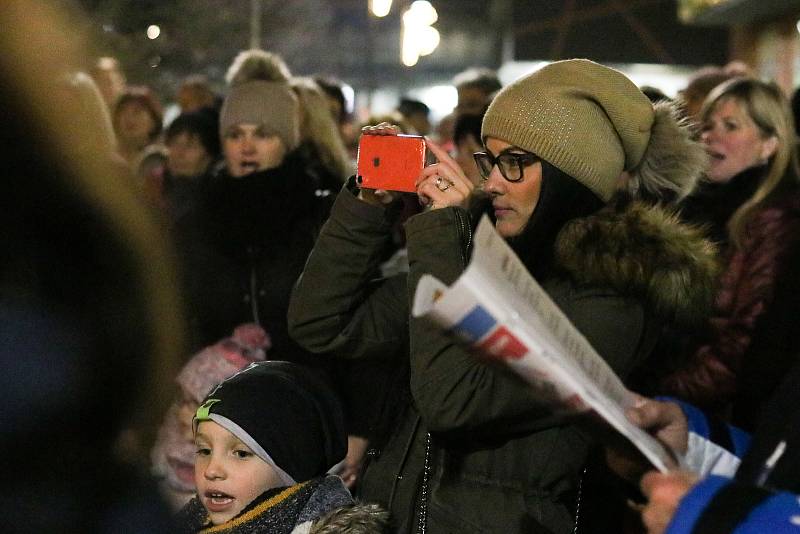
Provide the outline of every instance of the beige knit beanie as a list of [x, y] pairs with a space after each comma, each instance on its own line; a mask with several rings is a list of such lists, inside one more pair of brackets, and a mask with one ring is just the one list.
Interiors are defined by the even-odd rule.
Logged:
[[288, 151], [294, 150], [300, 143], [299, 125], [300, 121], [300, 113], [298, 101], [289, 84], [289, 71], [281, 59], [274, 54], [259, 50], [249, 50], [238, 54], [226, 76], [231, 87], [220, 111], [220, 135], [224, 136], [230, 127], [242, 123], [263, 125], [269, 133], [276, 135], [282, 140]]
[[618, 187], [620, 174], [627, 170], [632, 177], [626, 186], [634, 192], [643, 188], [659, 196], [668, 190], [680, 198], [689, 192], [704, 169], [706, 157], [702, 146], [692, 141], [688, 127], [677, 119], [676, 111], [668, 104], [654, 106], [632, 81], [618, 71], [588, 60], [576, 59], [552, 63], [504, 88], [491, 103], [483, 120], [482, 138], [495, 137], [539, 156], [586, 186], [604, 201], [608, 201]]

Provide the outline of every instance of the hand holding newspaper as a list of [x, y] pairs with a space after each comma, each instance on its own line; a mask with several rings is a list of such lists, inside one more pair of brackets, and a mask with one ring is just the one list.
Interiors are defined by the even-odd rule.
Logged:
[[553, 405], [555, 411], [577, 413], [593, 411], [626, 438], [660, 471], [667, 472], [673, 467], [683, 465], [682, 459], [651, 436], [628, 421], [624, 413], [637, 399], [533, 278], [506, 242], [495, 230], [488, 217], [484, 217], [477, 228], [472, 259], [467, 269], [452, 286], [448, 287], [428, 274], [421, 278], [415, 293], [412, 311], [413, 317], [427, 317], [482, 354], [503, 362], [529, 382], [540, 399]]

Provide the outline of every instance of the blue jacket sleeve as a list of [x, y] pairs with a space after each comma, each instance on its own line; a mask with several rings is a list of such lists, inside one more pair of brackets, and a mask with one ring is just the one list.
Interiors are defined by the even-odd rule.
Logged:
[[688, 468], [703, 476], [711, 474], [722, 475], [732, 477], [739, 465], [740, 460], [747, 451], [750, 443], [750, 435], [738, 428], [724, 423], [720, 420], [706, 414], [691, 404], [673, 398], [663, 397], [658, 400], [676, 402], [680, 406], [687, 419], [689, 432], [686, 459]]
[[800, 496], [786, 492], [774, 493], [762, 488], [740, 484], [722, 476], [709, 476], [693, 488], [682, 500], [665, 534], [699, 534], [717, 532], [729, 532], [733, 534], [762, 534], [766, 532], [773, 534], [796, 533], [800, 532]]

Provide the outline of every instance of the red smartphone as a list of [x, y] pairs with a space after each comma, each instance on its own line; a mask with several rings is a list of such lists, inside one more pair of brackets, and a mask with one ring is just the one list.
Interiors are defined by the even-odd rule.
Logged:
[[416, 192], [415, 181], [425, 165], [426, 147], [424, 137], [415, 135], [366, 135], [360, 137], [357, 161], [357, 180], [360, 187], [371, 189], [381, 189], [389, 191]]

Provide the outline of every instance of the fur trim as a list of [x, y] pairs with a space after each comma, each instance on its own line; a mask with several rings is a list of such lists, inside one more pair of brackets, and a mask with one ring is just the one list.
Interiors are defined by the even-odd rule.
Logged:
[[389, 532], [389, 513], [377, 504], [355, 503], [353, 504], [336, 508], [313, 523], [310, 530], [310, 534], [373, 534]]
[[708, 165], [708, 156], [702, 144], [692, 139], [687, 120], [681, 117], [674, 104], [662, 101], [654, 105], [655, 114], [649, 142], [640, 163], [629, 172], [631, 177], [626, 186], [628, 191], [633, 197], [642, 194], [649, 198], [679, 200], [691, 192]]
[[675, 213], [641, 202], [631, 202], [624, 206], [610, 206], [590, 217], [571, 221], [560, 231], [556, 244], [556, 259], [560, 267], [578, 284], [609, 286], [621, 294], [644, 298], [657, 314], [680, 325], [695, 325], [706, 318], [712, 310], [720, 268], [715, 245], [704, 238], [701, 228], [681, 223]]
[[238, 53], [226, 74], [226, 80], [231, 87], [250, 81], [287, 82], [291, 76], [290, 70], [280, 56], [262, 50], [252, 49]]

